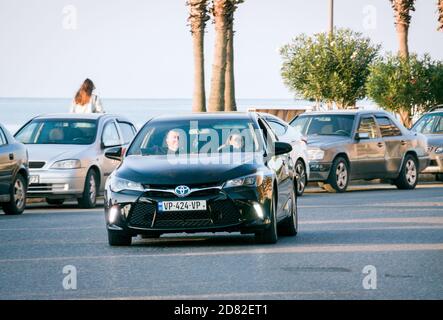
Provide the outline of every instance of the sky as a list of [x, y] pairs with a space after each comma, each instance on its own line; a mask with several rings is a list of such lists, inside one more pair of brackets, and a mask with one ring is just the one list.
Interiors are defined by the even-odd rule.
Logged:
[[[170, 99], [191, 98], [193, 90], [193, 76], [192, 41], [187, 22], [188, 11], [185, 0], [38, 0], [0, 0], [0, 97], [72, 97], [85, 78], [91, 78], [95, 83], [99, 94], [105, 98], [165, 98]], [[262, 99], [288, 99], [294, 96], [284, 85], [280, 76], [281, 60], [279, 48], [301, 33], [311, 34], [328, 30], [328, 0], [247, 0], [237, 9], [235, 24], [235, 69], [237, 98]], [[335, 0], [335, 26], [349, 28], [361, 32], [375, 43], [381, 44], [384, 51], [396, 51], [398, 47], [389, 0]], [[443, 60], [443, 32], [437, 32], [437, 0], [417, 0], [411, 23], [409, 41], [411, 53], [430, 53], [433, 58]], [[214, 41], [214, 25], [208, 22], [205, 41], [206, 89], [209, 95]]]

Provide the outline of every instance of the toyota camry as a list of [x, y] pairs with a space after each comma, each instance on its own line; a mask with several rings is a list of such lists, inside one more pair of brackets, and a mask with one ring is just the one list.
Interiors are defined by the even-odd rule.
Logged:
[[105, 215], [109, 245], [130, 245], [133, 237], [138, 235], [155, 238], [166, 233], [227, 232], [238, 232], [255, 235], [256, 240], [261, 243], [276, 243], [279, 234], [295, 236], [297, 232], [297, 210], [296, 183], [294, 175], [294, 162], [290, 155], [292, 148], [290, 144], [278, 140], [264, 119], [256, 113], [207, 113], [178, 116], [161, 116], [152, 119], [145, 124], [126, 151], [119, 147], [109, 149], [104, 155], [110, 159], [123, 160], [106, 182], [105, 199]]

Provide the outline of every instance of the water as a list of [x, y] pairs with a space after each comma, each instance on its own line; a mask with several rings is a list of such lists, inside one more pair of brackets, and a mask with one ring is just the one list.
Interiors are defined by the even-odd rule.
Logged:
[[[107, 113], [118, 114], [124, 115], [133, 122], [139, 129], [150, 117], [164, 114], [181, 114], [191, 112], [192, 108], [192, 99], [102, 99], [104, 107]], [[11, 133], [15, 133], [20, 127], [32, 118], [38, 115], [52, 113], [60, 113], [69, 112], [71, 99], [25, 98], [0, 98], [0, 121]], [[293, 108], [311, 106], [313, 103], [303, 100], [281, 99], [237, 99], [238, 111], [245, 111], [249, 108]]]

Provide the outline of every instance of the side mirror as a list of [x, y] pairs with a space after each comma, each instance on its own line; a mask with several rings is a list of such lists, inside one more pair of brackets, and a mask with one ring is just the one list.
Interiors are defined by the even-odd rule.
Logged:
[[115, 160], [121, 161], [122, 159], [123, 154], [122, 150], [123, 151], [122, 147], [115, 147], [108, 149], [105, 153], [105, 157], [110, 159]]
[[363, 140], [370, 139], [369, 133], [356, 133], [355, 138], [357, 140]]
[[284, 142], [276, 142], [275, 145], [275, 154], [276, 156], [285, 154], [291, 152], [293, 148], [292, 148], [291, 144]]

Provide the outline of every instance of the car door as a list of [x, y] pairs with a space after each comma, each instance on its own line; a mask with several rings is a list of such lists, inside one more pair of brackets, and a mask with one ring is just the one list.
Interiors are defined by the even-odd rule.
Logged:
[[[282, 219], [288, 215], [287, 205], [291, 195], [294, 186], [293, 185], [291, 177], [291, 172], [293, 172], [291, 166], [292, 163], [289, 154], [282, 154], [284, 155], [274, 156], [269, 160], [268, 165], [275, 171], [277, 180], [278, 188], [277, 216], [277, 219]], [[265, 120], [261, 118], [259, 118], [260, 127], [263, 131], [264, 138], [266, 139], [268, 146], [269, 151], [275, 144], [278, 139]]]
[[388, 116], [382, 115], [376, 115], [376, 121], [380, 129], [381, 134], [386, 146], [386, 172], [392, 174], [398, 172], [400, 169], [401, 163], [407, 147], [407, 142], [403, 136], [400, 130], [391, 120]]
[[120, 146], [122, 145], [122, 140], [118, 130], [116, 121], [113, 119], [107, 121], [104, 126], [101, 137], [101, 143], [103, 150], [101, 156], [101, 162], [100, 166], [103, 173], [104, 178], [102, 182], [103, 185], [108, 177], [121, 162], [117, 160], [110, 159], [104, 156], [104, 153], [109, 149], [113, 147]]
[[361, 137], [365, 134], [365, 138], [357, 138], [354, 145], [356, 151], [353, 166], [353, 177], [364, 179], [369, 179], [383, 176], [386, 171], [385, 160], [385, 156], [386, 148], [385, 143], [382, 138], [377, 125], [375, 119], [372, 115], [364, 115], [360, 118], [356, 133]]
[[12, 182], [12, 178], [14, 166], [14, 159], [13, 161], [14, 154], [11, 146], [8, 142], [6, 136], [3, 131], [2, 127], [0, 127], [0, 198], [5, 195], [9, 194], [9, 189]]

